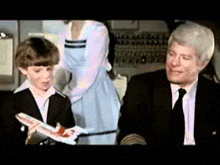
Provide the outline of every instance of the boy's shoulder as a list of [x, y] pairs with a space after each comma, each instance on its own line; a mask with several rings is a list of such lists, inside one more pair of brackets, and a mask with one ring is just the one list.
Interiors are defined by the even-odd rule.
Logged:
[[60, 96], [64, 98], [67, 98], [67, 96], [56, 90], [55, 95], [56, 93], [59, 97]]
[[[20, 86], [13, 91], [13, 94], [17, 95], [21, 95], [22, 94], [28, 93], [30, 92], [29, 87], [30, 89], [30, 84], [28, 80], [25, 80]], [[57, 94], [58, 96], [62, 96], [60, 97], [66, 98], [67, 96], [58, 91], [52, 86], [51, 86], [49, 90], [49, 93], [52, 94]]]
[[[32, 93], [31, 92], [29, 89], [29, 88], [25, 88], [27, 89], [19, 90], [15, 90], [14, 89], [13, 94], [17, 96], [24, 95], [28, 93]], [[67, 96], [56, 90], [55, 91], [55, 95], [58, 96], [62, 97], [63, 98], [67, 98]]]
[[19, 96], [28, 94], [30, 92], [29, 89], [30, 88], [26, 88], [22, 90], [18, 90], [16, 89], [12, 92], [14, 96]]

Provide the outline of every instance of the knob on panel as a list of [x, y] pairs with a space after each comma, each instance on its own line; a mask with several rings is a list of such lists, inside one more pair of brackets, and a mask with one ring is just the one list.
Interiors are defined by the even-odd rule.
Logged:
[[117, 66], [121, 67], [126, 66], [134, 67], [135, 66], [154, 62], [158, 63], [165, 62], [166, 56], [167, 41], [170, 34], [166, 33], [154, 32], [147, 32], [137, 34], [133, 32], [130, 32], [118, 31], [115, 35], [116, 40], [114, 50], [115, 59], [114, 61], [114, 65]]

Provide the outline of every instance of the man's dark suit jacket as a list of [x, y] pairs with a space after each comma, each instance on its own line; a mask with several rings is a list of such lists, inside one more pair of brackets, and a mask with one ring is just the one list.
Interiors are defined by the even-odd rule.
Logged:
[[[25, 144], [25, 140], [27, 137], [27, 133], [28, 129], [25, 126], [25, 131], [21, 131], [21, 126], [22, 126], [19, 122], [15, 117], [15, 115], [21, 112], [25, 113], [43, 122], [43, 120], [37, 105], [33, 96], [29, 89], [24, 90], [14, 94], [12, 93], [8, 94], [5, 98], [1, 98], [1, 109], [0, 113], [1, 125], [1, 143], [5, 145], [14, 146], [21, 146]], [[49, 98], [49, 103], [47, 120], [47, 124], [51, 125], [51, 126], [55, 127], [58, 121], [63, 127], [69, 128], [75, 126], [75, 123], [71, 109], [71, 104], [69, 98], [56, 92], [56, 93]]]
[[[143, 136], [147, 144], [152, 147], [161, 147], [165, 146], [174, 145], [175, 147], [175, 139], [172, 139], [172, 135], [170, 133], [170, 126], [172, 122], [170, 118], [172, 107], [172, 97], [170, 84], [167, 79], [166, 72], [165, 70], [159, 70], [159, 71], [137, 75], [132, 77], [130, 81], [125, 95], [123, 99], [124, 103], [121, 108], [121, 116], [119, 122], [119, 128], [120, 132], [117, 139], [119, 145], [123, 138], [130, 134], [134, 133]], [[196, 94], [195, 113], [194, 136], [196, 145], [201, 146], [215, 147], [220, 148], [220, 85], [212, 81], [207, 79], [203, 76], [199, 75], [198, 81], [198, 85]]]

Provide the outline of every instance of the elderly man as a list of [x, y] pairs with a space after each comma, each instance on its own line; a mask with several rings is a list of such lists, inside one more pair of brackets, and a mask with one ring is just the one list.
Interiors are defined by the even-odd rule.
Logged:
[[168, 41], [168, 46], [166, 64], [166, 70], [161, 70], [154, 72], [133, 76], [130, 81], [124, 99], [124, 103], [121, 108], [121, 116], [119, 122], [119, 127], [120, 131], [117, 138], [117, 142], [122, 145], [143, 144], [153, 147], [192, 145], [216, 147], [220, 147], [220, 85], [206, 78], [199, 74], [209, 62], [214, 52], [214, 36], [211, 30], [206, 27], [200, 25], [192, 22], [187, 22], [179, 26], [172, 32]]

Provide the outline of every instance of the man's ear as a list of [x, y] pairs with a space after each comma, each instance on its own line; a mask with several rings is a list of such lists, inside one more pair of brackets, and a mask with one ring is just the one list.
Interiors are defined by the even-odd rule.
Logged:
[[210, 61], [200, 61], [199, 63], [200, 69], [199, 70], [200, 72], [206, 67], [209, 62]]
[[20, 67], [17, 68], [21, 71], [21, 72], [23, 75], [27, 75], [27, 69]]

